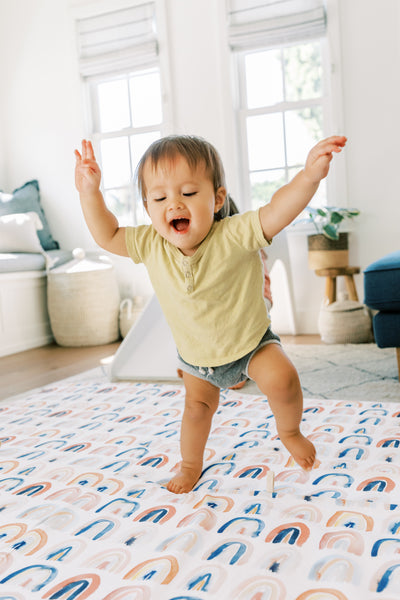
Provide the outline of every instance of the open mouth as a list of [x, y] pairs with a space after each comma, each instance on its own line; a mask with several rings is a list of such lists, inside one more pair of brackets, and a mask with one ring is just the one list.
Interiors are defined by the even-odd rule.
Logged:
[[181, 219], [174, 219], [171, 223], [175, 231], [179, 232], [180, 233], [185, 232], [188, 230], [190, 222], [189, 219], [183, 218], [179, 218]]

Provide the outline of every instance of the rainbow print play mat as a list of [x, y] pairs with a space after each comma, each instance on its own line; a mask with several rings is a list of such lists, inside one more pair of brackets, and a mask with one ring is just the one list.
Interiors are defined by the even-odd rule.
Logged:
[[[1, 403], [0, 493], [0, 600], [50, 599], [73, 600], [327, 600], [397, 600], [400, 596], [400, 403], [356, 402], [333, 400], [305, 400], [303, 429], [317, 447], [319, 463], [309, 474], [298, 468], [277, 438], [274, 421], [266, 398], [224, 390], [207, 447], [205, 469], [194, 491], [177, 497], [163, 487], [179, 464], [179, 432], [184, 396], [181, 386], [134, 383], [110, 384], [103, 376], [66, 380]], [[274, 493], [266, 492], [267, 472], [274, 472]]]

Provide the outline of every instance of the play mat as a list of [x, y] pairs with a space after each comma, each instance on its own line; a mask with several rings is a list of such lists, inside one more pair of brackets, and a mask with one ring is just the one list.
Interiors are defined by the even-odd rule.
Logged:
[[[305, 400], [303, 430], [316, 444], [320, 464], [308, 474], [296, 466], [278, 439], [267, 399], [224, 390], [207, 447], [203, 474], [194, 491], [184, 495], [173, 495], [163, 487], [179, 464], [179, 432], [184, 396], [181, 386], [134, 383], [111, 384], [104, 378], [69, 379], [0, 403], [0, 600], [50, 599], [73, 600], [293, 600], [396, 600], [400, 599], [400, 403]], [[267, 492], [267, 472], [274, 472], [274, 492]]]

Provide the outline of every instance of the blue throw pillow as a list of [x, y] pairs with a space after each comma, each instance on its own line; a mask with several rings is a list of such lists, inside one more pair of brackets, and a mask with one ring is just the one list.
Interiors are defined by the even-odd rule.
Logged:
[[0, 192], [0, 216], [17, 213], [23, 213], [32, 211], [38, 214], [44, 228], [37, 232], [42, 246], [44, 250], [51, 250], [59, 248], [59, 244], [53, 238], [44, 212], [40, 202], [39, 184], [37, 180], [33, 180], [18, 188], [11, 194]]

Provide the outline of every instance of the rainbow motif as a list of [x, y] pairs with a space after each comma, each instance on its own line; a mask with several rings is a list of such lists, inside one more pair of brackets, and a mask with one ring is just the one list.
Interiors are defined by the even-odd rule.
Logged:
[[387, 477], [380, 477], [378, 478], [371, 478], [366, 480], [362, 482], [357, 486], [357, 490], [366, 491], [389, 492], [393, 490], [395, 486], [395, 482], [391, 479]]
[[90, 523], [89, 523], [78, 530], [75, 534], [76, 536], [83, 535], [93, 540], [97, 540], [107, 536], [113, 529], [119, 527], [119, 523], [110, 519], [98, 519]]
[[318, 506], [314, 505], [310, 503], [305, 503], [303, 504], [297, 504], [292, 506], [284, 511], [285, 517], [296, 519], [300, 519], [306, 521], [317, 522], [321, 522], [322, 518], [322, 513]]
[[337, 511], [328, 519], [327, 523], [327, 527], [344, 527], [361, 531], [372, 531], [374, 527], [374, 522], [373, 518], [368, 515], [355, 511]]
[[356, 586], [359, 585], [361, 577], [361, 573], [351, 559], [339, 554], [331, 556], [325, 557], [315, 563], [312, 568], [309, 575], [310, 579], [323, 582], [326, 581], [337, 581], [351, 583]]
[[53, 581], [59, 572], [56, 568], [40, 564], [34, 564], [17, 570], [4, 577], [0, 582], [1, 585], [11, 582], [25, 588], [31, 592], [35, 592], [39, 591]]
[[51, 547], [46, 550], [46, 554], [42, 557], [47, 560], [51, 560], [61, 562], [63, 561], [68, 562], [74, 559], [78, 556], [84, 552], [87, 546], [87, 542], [83, 540], [75, 538], [67, 543], [61, 543]]
[[260, 600], [264, 597], [270, 600], [285, 600], [286, 596], [286, 590], [284, 584], [279, 580], [271, 577], [263, 576], [256, 576], [246, 580], [241, 584], [238, 587], [237, 595], [235, 596], [235, 600]]
[[215, 525], [217, 519], [215, 513], [209, 509], [205, 508], [202, 508], [188, 515], [177, 524], [177, 527], [186, 527], [187, 525], [191, 525], [196, 524], [206, 530], [211, 530]]
[[397, 594], [400, 588], [400, 563], [397, 561], [390, 561], [379, 568], [374, 577], [371, 583], [371, 591], [380, 593], [385, 591], [389, 593], [395, 593]]
[[136, 580], [136, 579], [149, 581], [150, 580], [165, 585], [171, 582], [177, 574], [179, 570], [179, 565], [177, 560], [172, 554], [160, 557], [150, 559], [140, 563], [124, 575], [123, 579]]
[[221, 590], [222, 584], [227, 580], [227, 571], [219, 566], [208, 565], [206, 568], [204, 567], [199, 568], [190, 574], [184, 587], [191, 592], [196, 591], [208, 592], [214, 594]]
[[193, 554], [193, 550], [196, 550], [199, 545], [200, 538], [199, 534], [196, 530], [192, 529], [193, 530], [187, 530], [172, 536], [162, 542], [156, 549], [157, 552], [164, 552], [167, 550], [173, 549], [184, 552], [188, 554]]
[[253, 550], [252, 544], [233, 538], [227, 538], [222, 542], [211, 547], [210, 551], [204, 554], [203, 559], [209, 561], [216, 560], [220, 562], [222, 561], [230, 565], [236, 564], [239, 565], [246, 563]]
[[375, 557], [385, 555], [389, 555], [398, 554], [400, 550], [400, 538], [384, 538], [376, 540], [374, 544], [371, 551], [371, 556]]
[[19, 462], [15, 460], [7, 460], [5, 461], [1, 461], [0, 464], [0, 473], [7, 473], [13, 470], [19, 466]]
[[166, 505], [164, 506], [156, 506], [146, 510], [135, 517], [135, 521], [143, 522], [146, 521], [162, 524], [166, 522], [172, 518], [176, 513], [176, 508], [171, 505]]
[[318, 485], [322, 482], [326, 482], [327, 479], [330, 485], [337, 486], [337, 485], [346, 488], [350, 487], [354, 483], [354, 478], [350, 475], [346, 473], [327, 473], [320, 476], [312, 482], [314, 485]]
[[359, 532], [355, 530], [348, 529], [343, 531], [325, 533], [321, 538], [319, 546], [320, 550], [325, 548], [339, 550], [354, 554], [361, 556], [364, 551], [364, 543], [363, 538]]
[[81, 575], [73, 576], [63, 581], [52, 588], [42, 596], [43, 599], [52, 598], [60, 598], [66, 593], [73, 592], [73, 597], [69, 593], [69, 597], [79, 598], [79, 600], [85, 600], [99, 588], [102, 579], [96, 574], [83, 574]]
[[300, 595], [295, 600], [352, 600], [344, 595], [341, 591], [330, 588], [319, 588], [317, 589], [308, 590]]
[[95, 512], [98, 513], [104, 510], [113, 514], [118, 515], [124, 518], [130, 517], [140, 506], [139, 502], [132, 501], [125, 498], [115, 498], [97, 509]]
[[251, 465], [244, 467], [238, 471], [233, 475], [236, 478], [245, 478], [249, 477], [255, 479], [255, 478], [259, 479], [263, 479], [266, 475], [269, 469], [266, 465]]
[[215, 510], [224, 512], [228, 512], [232, 509], [234, 505], [234, 501], [230, 497], [226, 496], [205, 495], [200, 501], [193, 506], [194, 510], [203, 506], [207, 506]]
[[278, 543], [286, 543], [292, 545], [302, 546], [307, 540], [309, 538], [310, 532], [309, 528], [304, 523], [298, 522], [294, 522], [290, 523], [287, 523], [280, 525], [272, 530], [265, 539], [265, 542]]
[[224, 524], [218, 529], [217, 533], [223, 533], [228, 530], [234, 530], [243, 535], [249, 535], [252, 537], [258, 537], [263, 529], [265, 528], [265, 523], [260, 519], [249, 517], [237, 517], [230, 520]]
[[120, 548], [114, 549], [105, 550], [96, 554], [85, 561], [85, 567], [102, 570], [112, 573], [119, 573], [127, 568], [131, 560], [131, 554], [128, 549]]

